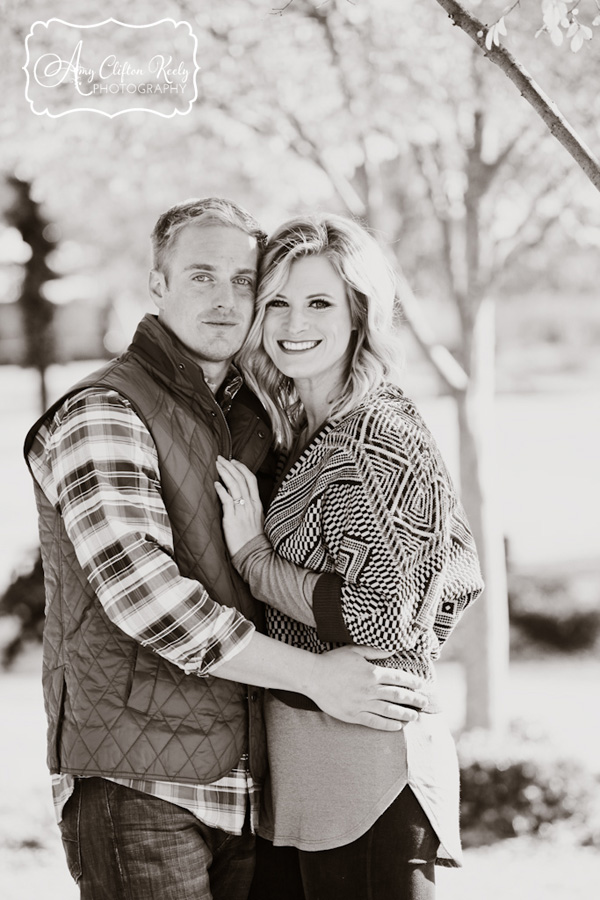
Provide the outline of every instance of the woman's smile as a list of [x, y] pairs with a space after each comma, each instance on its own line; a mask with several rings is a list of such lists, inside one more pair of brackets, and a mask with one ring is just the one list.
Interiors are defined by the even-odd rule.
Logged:
[[320, 340], [302, 341], [281, 340], [277, 342], [283, 350], [288, 353], [295, 353], [302, 352], [316, 348], [321, 342]]

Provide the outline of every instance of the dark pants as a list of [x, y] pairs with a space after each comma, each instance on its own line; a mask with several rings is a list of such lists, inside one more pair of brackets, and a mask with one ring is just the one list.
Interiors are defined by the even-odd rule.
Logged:
[[79, 886], [82, 900], [237, 900], [246, 900], [254, 869], [254, 838], [245, 827], [243, 836], [237, 836], [203, 825], [192, 813], [175, 805], [101, 778], [86, 778], [76, 780], [75, 792], [66, 804], [60, 828], [71, 874]]
[[297, 851], [288, 847], [275, 847], [259, 839], [256, 872], [250, 896], [251, 900], [318, 900], [433, 900], [435, 893], [435, 860], [439, 845], [439, 840], [411, 790], [408, 786], [367, 832], [354, 842], [338, 848], [322, 851]]

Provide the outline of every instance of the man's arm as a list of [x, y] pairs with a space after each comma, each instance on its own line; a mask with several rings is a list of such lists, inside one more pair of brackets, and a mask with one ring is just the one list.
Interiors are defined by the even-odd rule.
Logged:
[[428, 700], [418, 692], [423, 680], [405, 671], [375, 665], [364, 658], [363, 653], [371, 659], [386, 656], [368, 647], [344, 647], [322, 654], [315, 654], [296, 648], [255, 632], [248, 643], [237, 653], [226, 661], [213, 667], [213, 675], [231, 680], [251, 683], [260, 686], [294, 691], [309, 697], [325, 712], [340, 720], [387, 731], [398, 731], [408, 722], [415, 720], [419, 714], [411, 707], [421, 709]]
[[58, 507], [78, 560], [108, 617], [126, 634], [189, 673], [207, 675], [212, 664], [236, 652], [255, 630], [238, 610], [215, 603], [200, 582], [182, 576], [175, 562], [172, 530], [162, 496], [157, 452], [148, 430], [126, 400], [114, 392], [94, 390], [75, 396], [62, 407], [43, 442], [45, 446], [43, 457], [31, 461], [34, 474], [48, 498]]

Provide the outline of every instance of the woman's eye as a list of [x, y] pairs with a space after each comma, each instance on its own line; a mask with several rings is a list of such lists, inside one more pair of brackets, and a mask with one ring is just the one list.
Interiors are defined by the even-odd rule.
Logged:
[[276, 297], [275, 299], [268, 301], [265, 307], [266, 309], [273, 308], [283, 308], [287, 306], [286, 302]]
[[331, 306], [330, 302], [322, 298], [316, 298], [311, 301], [311, 306], [318, 309], [322, 309], [327, 308]]

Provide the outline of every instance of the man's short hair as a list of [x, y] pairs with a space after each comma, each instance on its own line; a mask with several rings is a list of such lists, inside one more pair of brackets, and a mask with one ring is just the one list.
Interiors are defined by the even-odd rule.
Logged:
[[157, 221], [151, 236], [154, 268], [164, 270], [168, 254], [180, 230], [190, 223], [199, 224], [220, 224], [237, 228], [254, 237], [257, 242], [259, 258], [266, 244], [267, 236], [258, 223], [247, 211], [233, 201], [223, 198], [212, 197], [201, 199], [191, 199], [175, 205], [161, 215]]

